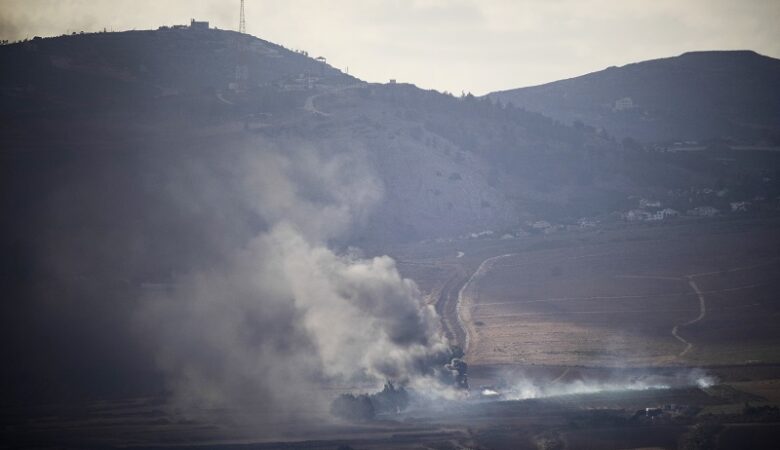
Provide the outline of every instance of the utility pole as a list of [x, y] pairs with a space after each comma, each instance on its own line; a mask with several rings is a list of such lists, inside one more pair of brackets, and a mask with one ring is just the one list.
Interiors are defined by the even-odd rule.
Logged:
[[[237, 60], [235, 76], [235, 90], [238, 92], [244, 92], [248, 87], [249, 77], [248, 56], [246, 39], [242, 38], [239, 38], [235, 41], [237, 53]], [[240, 11], [239, 34], [246, 34], [245, 1], [241, 0], [240, 5]]]
[[239, 33], [244, 34], [246, 34], [246, 29], [245, 8], [245, 1], [241, 0], [240, 9], [240, 16]]

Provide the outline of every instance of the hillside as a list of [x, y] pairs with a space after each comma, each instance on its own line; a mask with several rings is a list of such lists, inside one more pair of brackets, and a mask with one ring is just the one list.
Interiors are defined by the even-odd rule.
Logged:
[[3, 99], [0, 114], [73, 112], [83, 113], [102, 109], [139, 107], [162, 98], [213, 93], [237, 81], [237, 67], [246, 66], [246, 84], [256, 87], [285, 83], [304, 74], [335, 84], [354, 82], [353, 78], [317, 60], [251, 36], [223, 30], [166, 29], [151, 31], [137, 31], [67, 35], [53, 38], [38, 38], [25, 42], [0, 47], [0, 59], [7, 63], [0, 72], [0, 88]]
[[513, 103], [519, 107], [538, 112], [567, 123], [579, 122], [603, 129], [620, 139], [628, 137], [647, 143], [686, 141], [724, 140], [739, 143], [761, 143], [777, 146], [780, 141], [780, 61], [751, 51], [707, 51], [686, 53], [680, 56], [641, 62], [608, 69], [574, 78], [531, 87], [495, 92], [490, 97]]
[[[524, 108], [494, 103], [493, 98], [457, 97], [404, 84], [369, 84], [349, 76], [316, 59], [251, 36], [220, 30], [163, 29], [154, 31], [88, 34], [41, 39], [0, 47], [0, 87], [4, 168], [9, 173], [4, 179], [12, 191], [27, 190], [31, 201], [24, 211], [41, 213], [35, 192], [44, 200], [51, 190], [105, 194], [105, 180], [127, 179], [127, 187], [107, 191], [126, 198], [112, 215], [121, 216], [121, 206], [142, 204], [136, 184], [152, 174], [163, 182], [195, 161], [208, 176], [220, 165], [237, 164], [237, 155], [249, 148], [262, 154], [264, 148], [313, 148], [322, 155], [360, 150], [379, 184], [381, 199], [351, 236], [353, 241], [384, 242], [458, 237], [489, 231], [502, 234], [521, 231], [537, 220], [574, 226], [585, 217], [611, 221], [637, 206], [640, 198], [655, 198], [683, 212], [699, 205], [682, 191], [713, 192], [728, 188], [731, 193], [705, 202], [720, 209], [755, 196], [771, 199], [775, 177], [769, 155], [750, 155], [750, 164], [723, 164], [724, 154], [698, 155], [647, 153], [615, 138], [615, 127], [599, 130], [584, 119], [571, 127]], [[695, 67], [710, 67], [714, 81], [697, 83], [716, 91], [715, 81], [741, 77], [731, 94], [710, 99], [706, 110], [731, 114], [754, 114], [761, 121], [774, 109], [768, 76], [776, 61], [750, 53], [696, 54], [632, 65], [515, 93], [553, 92], [570, 87], [564, 107], [605, 103], [616, 88], [639, 106], [602, 117], [647, 117], [643, 104], [660, 105], [652, 109], [690, 115], [699, 91], [663, 96], [654, 95], [673, 76], [681, 79]], [[209, 220], [179, 215], [179, 206], [158, 193], [154, 198], [167, 213], [150, 218], [143, 233], [152, 233], [158, 220], [192, 222], [191, 231]], [[221, 189], [238, 189], [222, 173], [217, 177]], [[30, 170], [47, 182], [35, 184], [27, 174]], [[247, 205], [230, 204], [243, 211], [229, 212], [243, 218]], [[91, 199], [80, 194], [83, 208], [90, 208]], [[721, 64], [724, 57], [738, 60], [730, 66]], [[80, 220], [89, 221], [93, 212], [84, 212]], [[194, 195], [193, 186], [176, 187]], [[100, 209], [109, 200], [94, 200]], [[710, 116], [701, 115], [703, 125]]]
[[[382, 205], [375, 209], [365, 240], [409, 240], [456, 236], [488, 230], [508, 230], [532, 215], [524, 207], [540, 202], [567, 209], [572, 192], [581, 190], [577, 183], [581, 159], [615, 148], [615, 144], [590, 131], [560, 125], [540, 115], [512, 109], [508, 110], [470, 96], [461, 99], [408, 85], [369, 85], [339, 72], [322, 62], [256, 38], [227, 31], [166, 30], [62, 36], [0, 47], [4, 70], [0, 74], [3, 124], [0, 130], [7, 144], [4, 155], [19, 163], [37, 152], [57, 152], [71, 170], [106, 171], [101, 166], [125, 154], [143, 161], [121, 167], [124, 176], [177, 166], [176, 158], [191, 158], [207, 146], [221, 148], [226, 159], [232, 150], [250, 145], [287, 145], [292, 139], [324, 149], [346, 141], [365, 150], [382, 183], [385, 194]], [[236, 87], [236, 69], [246, 65], [247, 78]], [[563, 192], [549, 186], [548, 176], [562, 181]], [[97, 183], [91, 177], [78, 173], [79, 183]], [[102, 192], [101, 185], [83, 186], [86, 192]], [[55, 170], [57, 162], [47, 161], [53, 166], [36, 168], [42, 171]], [[170, 160], [164, 160], [159, 151], [164, 147]], [[590, 194], [601, 196], [601, 186]]]
[[[572, 226], [584, 218], [611, 220], [638, 206], [638, 198], [655, 198], [683, 212], [698, 205], [681, 191], [712, 191], [730, 187], [730, 195], [702, 201], [721, 209], [755, 194], [772, 200], [771, 185], [759, 179], [776, 179], [764, 155], [753, 156], [750, 164], [723, 165], [723, 155], [650, 154], [624, 145], [611, 133], [578, 123], [572, 127], [526, 109], [494, 103], [491, 98], [457, 97], [404, 84], [369, 84], [348, 76], [320, 61], [251, 36], [220, 30], [165, 29], [153, 31], [87, 34], [35, 40], [0, 47], [0, 87], [4, 168], [9, 174], [3, 178], [12, 191], [26, 190], [30, 199], [26, 212], [49, 212], [40, 204], [53, 189], [64, 195], [80, 195], [82, 208], [99, 208], [81, 213], [80, 220], [88, 222], [94, 214], [104, 214], [107, 201], [116, 217], [141, 213], [121, 210], [131, 204], [150, 208], [149, 199], [140, 200], [138, 183], [151, 176], [160, 184], [197, 163], [202, 176], [217, 176], [219, 189], [238, 189], [226, 175], [212, 173], [218, 166], [236, 164], [241, 151], [277, 147], [313, 148], [322, 154], [361, 151], [380, 186], [382, 199], [350, 237], [357, 242], [385, 242], [457, 237], [488, 231], [501, 234], [521, 231], [537, 220]], [[159, 223], [187, 223], [193, 232], [215, 216], [200, 208], [197, 217], [183, 215], [180, 206], [157, 189], [170, 189], [170, 185], [145, 186], [163, 213], [138, 222], [142, 234], [153, 233]], [[640, 79], [662, 79], [658, 73], [679, 73], [663, 67], [687, 67], [700, 58], [713, 67], [720, 55], [692, 54], [678, 58], [642, 63], [604, 72], [631, 85]], [[617, 84], [592, 73], [581, 83], [575, 79], [535, 88], [551, 90], [573, 83], [583, 96], [569, 95], [571, 102], [605, 98]], [[761, 62], [755, 67], [734, 66], [756, 89], [767, 83], [765, 66], [775, 67], [774, 61], [754, 54], [737, 53], [730, 56]], [[724, 114], [739, 107], [757, 113], [771, 110], [771, 94], [748, 96], [736, 91]], [[658, 86], [645, 83], [650, 88], [632, 96], [638, 104], [664, 101], [651, 95]], [[83, 192], [127, 196], [123, 201], [93, 200]], [[248, 207], [232, 201], [230, 214], [240, 223]], [[59, 217], [36, 217], [19, 223], [58, 222]], [[106, 181], [127, 180], [121, 189], [106, 189]], [[672, 109], [682, 98], [666, 96], [665, 108]], [[189, 186], [176, 186], [190, 195], [206, 195]], [[26, 175], [31, 171], [47, 182], [38, 183]], [[639, 113], [639, 107], [612, 115]]]

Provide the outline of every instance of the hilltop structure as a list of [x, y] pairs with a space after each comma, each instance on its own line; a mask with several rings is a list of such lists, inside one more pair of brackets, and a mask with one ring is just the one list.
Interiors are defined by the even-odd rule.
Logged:
[[209, 22], [207, 21], [196, 21], [195, 19], [191, 19], [190, 28], [190, 29], [195, 30], [208, 30], [209, 28]]

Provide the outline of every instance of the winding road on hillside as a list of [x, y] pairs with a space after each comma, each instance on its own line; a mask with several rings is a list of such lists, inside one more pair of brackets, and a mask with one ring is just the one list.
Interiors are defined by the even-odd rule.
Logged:
[[318, 109], [317, 109], [313, 101], [322, 96], [335, 92], [335, 90], [329, 90], [324, 92], [319, 93], [309, 96], [305, 101], [303, 109], [306, 111], [316, 115], [324, 116], [326, 117], [331, 115]]
[[316, 93], [308, 97], [305, 101], [303, 108], [306, 111], [319, 116], [327, 117], [331, 115], [330, 113], [324, 112], [318, 109], [315, 104], [316, 99], [326, 95], [334, 94], [348, 90], [361, 87], [361, 84], [354, 84], [346, 86], [326, 88], [324, 91]]

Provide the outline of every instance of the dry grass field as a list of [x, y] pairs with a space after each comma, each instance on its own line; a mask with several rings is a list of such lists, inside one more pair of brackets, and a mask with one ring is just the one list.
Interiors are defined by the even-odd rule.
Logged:
[[509, 240], [472, 240], [422, 244], [391, 249], [402, 274], [415, 280], [428, 301], [436, 304], [449, 335], [467, 349], [467, 359], [472, 365], [515, 364], [525, 365], [613, 367], [636, 366], [708, 366], [772, 364], [780, 362], [780, 295], [780, 219], [680, 221], [667, 224], [603, 227], [597, 230], [534, 236]]
[[753, 228], [746, 226], [698, 230], [694, 228], [660, 229], [625, 236], [617, 242], [607, 239], [550, 249], [530, 250], [519, 249], [493, 263], [489, 271], [476, 279], [463, 308], [468, 307], [471, 334], [468, 358], [472, 364], [518, 363], [527, 364], [605, 366], [690, 364], [703, 365], [771, 363], [780, 362], [780, 298], [777, 294], [780, 284], [780, 235], [775, 228]]

